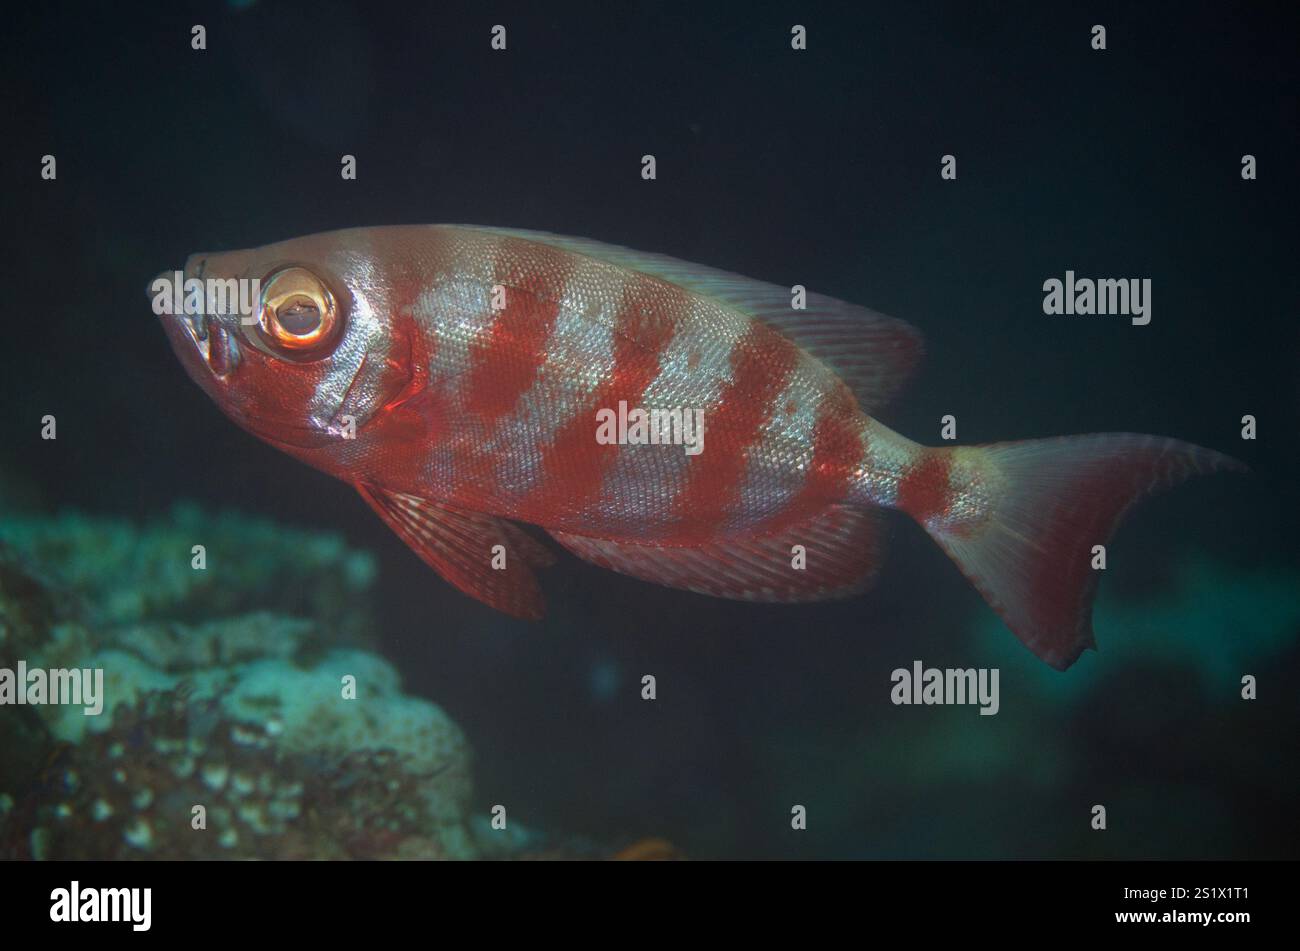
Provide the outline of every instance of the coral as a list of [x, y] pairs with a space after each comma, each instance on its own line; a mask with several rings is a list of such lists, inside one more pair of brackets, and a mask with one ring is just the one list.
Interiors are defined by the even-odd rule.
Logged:
[[61, 750], [37, 789], [19, 801], [9, 800], [8, 833], [0, 842], [3, 857], [49, 859], [211, 858], [308, 859], [450, 858], [467, 856], [463, 832], [432, 806], [441, 799], [435, 793], [458, 780], [451, 773], [456, 757], [424, 774], [413, 769], [410, 758], [394, 751], [366, 749], [320, 756], [289, 753], [276, 731], [229, 718], [219, 698], [202, 702], [180, 690], [147, 693], [133, 703], [118, 707], [110, 728]]
[[[11, 706], [0, 711], [0, 736], [7, 753], [0, 775], [0, 845], [6, 855], [42, 858], [179, 857], [472, 857], [480, 853], [466, 810], [471, 792], [469, 749], [460, 730], [435, 704], [403, 694], [396, 669], [369, 649], [372, 560], [331, 536], [316, 536], [227, 513], [211, 519], [192, 507], [178, 507], [172, 519], [138, 527], [127, 521], [79, 516], [9, 519], [0, 528], [0, 666], [103, 669], [104, 712], [89, 717], [79, 705]], [[193, 544], [206, 546], [207, 569], [191, 567]], [[191, 827], [194, 806], [206, 809], [206, 830]]]
[[[372, 556], [348, 549], [339, 536], [304, 532], [229, 512], [211, 518], [192, 505], [176, 505], [170, 517], [139, 527], [128, 521], [64, 513], [54, 518], [37, 516], [7, 517], [0, 527], [0, 538], [24, 564], [39, 566], [51, 588], [73, 593], [99, 628], [157, 619], [195, 623], [255, 611], [314, 619], [341, 642], [355, 641], [367, 632], [370, 607], [367, 592], [376, 572]], [[206, 568], [192, 568], [192, 548], [203, 545]]]
[[43, 644], [57, 617], [58, 609], [54, 594], [46, 583], [36, 576], [14, 549], [0, 541], [0, 665], [11, 666], [19, 658]]

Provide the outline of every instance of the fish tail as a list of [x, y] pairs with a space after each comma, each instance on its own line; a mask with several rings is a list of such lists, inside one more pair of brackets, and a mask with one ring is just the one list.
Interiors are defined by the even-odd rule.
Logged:
[[921, 449], [899, 483], [898, 506], [921, 523], [1017, 636], [1032, 652], [1058, 670], [1067, 669], [1085, 649], [1095, 647], [1090, 610], [1104, 561], [1104, 549], [1127, 511], [1142, 497], [1198, 474], [1247, 468], [1225, 455], [1177, 440], [1137, 434], [1109, 433], [1021, 441], [968, 447]]

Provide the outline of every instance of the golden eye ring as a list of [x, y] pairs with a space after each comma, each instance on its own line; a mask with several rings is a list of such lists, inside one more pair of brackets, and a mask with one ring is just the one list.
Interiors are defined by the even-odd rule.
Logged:
[[264, 340], [272, 347], [292, 355], [309, 356], [333, 340], [342, 321], [339, 305], [324, 281], [306, 268], [292, 266], [275, 271], [263, 282], [258, 319], [258, 326]]

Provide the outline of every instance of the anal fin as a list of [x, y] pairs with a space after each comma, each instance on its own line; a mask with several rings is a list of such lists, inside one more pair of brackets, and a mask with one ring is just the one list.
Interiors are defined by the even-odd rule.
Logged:
[[[835, 505], [811, 519], [763, 537], [724, 540], [699, 547], [677, 547], [589, 537], [552, 531], [553, 538], [585, 561], [647, 581], [721, 598], [761, 602], [808, 602], [846, 597], [864, 591], [873, 581], [880, 559], [880, 533], [875, 510]], [[794, 567], [796, 545], [804, 547], [805, 567]]]
[[[489, 515], [467, 511], [406, 493], [392, 492], [373, 485], [356, 484], [359, 494], [418, 556], [456, 588], [494, 608], [517, 618], [536, 620], [544, 615], [544, 598], [532, 568], [547, 566], [555, 561], [551, 552], [517, 526]], [[504, 567], [493, 567], [495, 545], [504, 548]]]

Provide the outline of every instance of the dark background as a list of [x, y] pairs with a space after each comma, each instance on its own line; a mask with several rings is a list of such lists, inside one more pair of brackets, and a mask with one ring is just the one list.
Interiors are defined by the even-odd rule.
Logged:
[[[788, 608], [722, 602], [640, 583], [564, 557], [544, 578], [551, 612], [542, 624], [515, 623], [456, 593], [422, 566], [346, 486], [293, 462], [232, 425], [184, 375], [149, 309], [145, 282], [194, 251], [238, 248], [342, 226], [451, 221], [532, 228], [605, 240], [831, 294], [909, 320], [927, 335], [927, 362], [887, 422], [918, 441], [936, 442], [939, 416], [955, 413], [963, 443], [1115, 429], [1174, 436], [1240, 456], [1255, 474], [1203, 480], [1145, 505], [1117, 538], [1102, 595], [1149, 597], [1177, 590], [1174, 565], [1200, 552], [1294, 599], [1300, 572], [1296, 551], [1296, 22], [1278, 5], [841, 4], [410, 5], [260, 4], [11, 5], [2, 39], [5, 332], [0, 337], [0, 489], [42, 507], [161, 518], [179, 498], [337, 532], [380, 557], [380, 642], [413, 691], [437, 700], [466, 730], [477, 753], [480, 796], [539, 828], [609, 839], [661, 834], [696, 856], [1295, 856], [1296, 637], [1208, 687], [1173, 656], [1132, 662], [1105, 650], [1126, 633], [1097, 615], [1102, 651], [1033, 694], [1004, 666], [1002, 716], [890, 706], [888, 671], [912, 663], [988, 666], [1020, 661], [1012, 635], [983, 638], [991, 613], [916, 525], [891, 517], [890, 560], [876, 593], [846, 603]], [[1044, 317], [1041, 284], [1070, 268], [1083, 277], [1151, 277], [1154, 320]], [[1120, 817], [1103, 837], [1087, 831], [1087, 808], [1101, 801]], [[1232, 686], [1244, 671], [1261, 676], [1261, 700], [1244, 705]], [[809, 831], [790, 832], [789, 807], [808, 805]], [[659, 700], [638, 700], [641, 674], [658, 676]], [[791, 23], [808, 26], [809, 50], [789, 49]], [[1260, 440], [1240, 440], [1242, 414], [1258, 416]], [[190, 50], [191, 24], [208, 26], [208, 50]], [[358, 156], [358, 180], [340, 180], [341, 154]], [[958, 181], [940, 181], [942, 154], [957, 155]], [[44, 413], [58, 417], [58, 441], [38, 439]], [[508, 27], [508, 51], [488, 48], [494, 23]], [[1240, 179], [1242, 154], [1258, 157], [1259, 180]], [[640, 179], [642, 154], [658, 157], [658, 181]], [[57, 155], [58, 181], [40, 180], [43, 154]], [[1091, 24], [1107, 26], [1108, 50], [1090, 49]], [[1234, 639], [1231, 625], [1199, 637]]]

